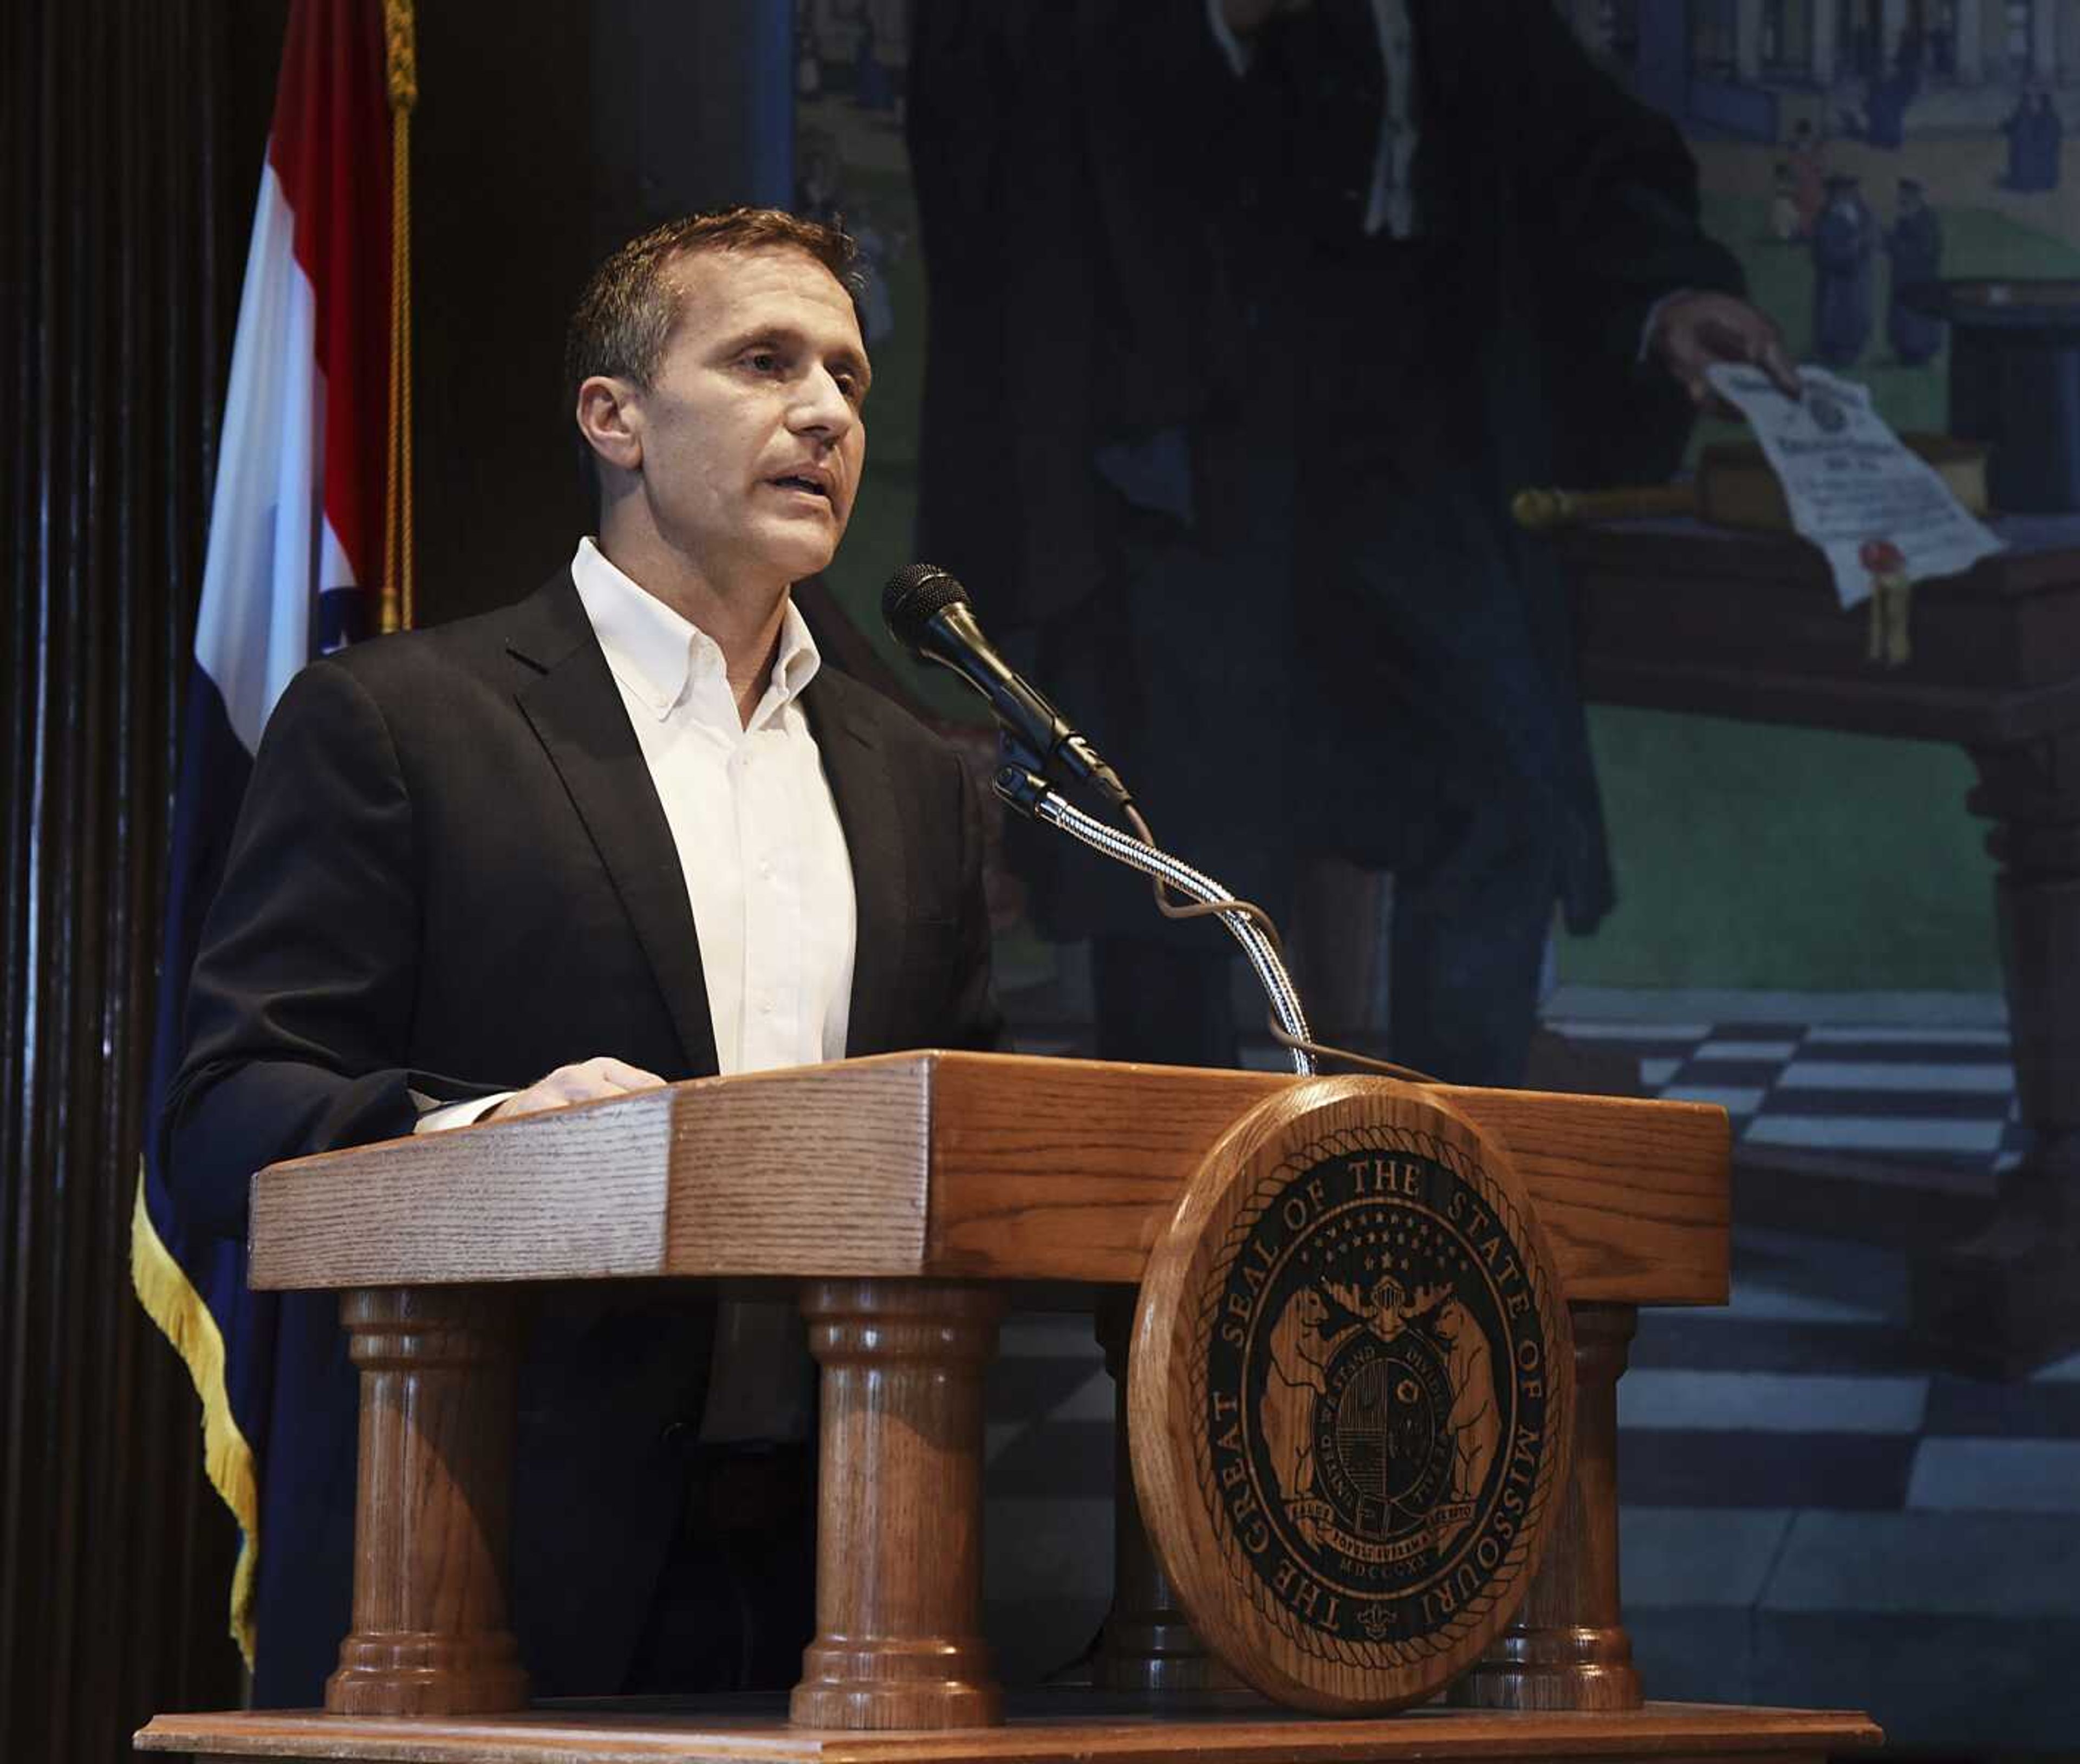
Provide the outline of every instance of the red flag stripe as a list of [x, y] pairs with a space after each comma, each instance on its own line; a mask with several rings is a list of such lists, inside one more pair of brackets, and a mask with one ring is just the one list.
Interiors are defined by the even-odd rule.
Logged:
[[317, 362], [325, 383], [323, 463], [325, 515], [361, 585], [373, 588], [380, 568], [388, 371], [391, 151], [380, 0], [293, 0], [268, 153], [295, 219], [295, 255], [315, 291]]

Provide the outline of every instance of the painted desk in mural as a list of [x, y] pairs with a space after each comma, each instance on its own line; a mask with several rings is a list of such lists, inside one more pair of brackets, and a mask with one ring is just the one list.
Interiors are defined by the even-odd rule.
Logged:
[[[1988, 838], [2019, 1104], [2034, 1147], [1977, 1209], [1952, 1209], [1961, 1230], [1913, 1261], [1914, 1320], [1957, 1365], [2011, 1376], [2080, 1344], [2080, 517], [2029, 517], [1995, 522], [2011, 548], [1961, 576], [1914, 587], [1910, 660], [1893, 668], [1868, 661], [1865, 610], [1841, 612], [1820, 554], [1798, 540], [1735, 534], [1677, 520], [1622, 522], [1572, 533], [1562, 542], [1575, 572], [1583, 691], [1592, 702], [1962, 745], [1979, 773], [1967, 807], [1993, 823]], [[1854, 1179], [1841, 1159], [1808, 1159], [1801, 1175], [1820, 1185]], [[1858, 1231], [1853, 1213], [1838, 1228]]]

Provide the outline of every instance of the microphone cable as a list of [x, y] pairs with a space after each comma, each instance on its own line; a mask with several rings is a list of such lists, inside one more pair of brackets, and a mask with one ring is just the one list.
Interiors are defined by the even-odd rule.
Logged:
[[[1160, 876], [1151, 878], [1151, 891], [1158, 911], [1166, 919], [1178, 923], [1231, 912], [1252, 922], [1282, 962], [1285, 957], [1281, 936], [1271, 916], [1257, 903], [1239, 899], [1201, 903], [1176, 896]], [[1332, 1061], [1421, 1086], [1439, 1086], [1445, 1082], [1415, 1069], [1310, 1038], [1294, 1036], [1278, 1020], [1275, 1011], [1266, 1009], [1266, 1026], [1273, 1041], [1290, 1052], [1302, 1052], [1319, 1061]], [[1155, 848], [1156, 842], [1147, 820], [1131, 800], [1122, 809], [1135, 836], [1145, 844]]]

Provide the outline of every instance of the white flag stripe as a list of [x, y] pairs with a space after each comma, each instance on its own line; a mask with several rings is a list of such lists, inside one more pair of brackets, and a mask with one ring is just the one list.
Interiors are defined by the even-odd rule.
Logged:
[[312, 588], [354, 585], [351, 566], [322, 512], [324, 388], [316, 358], [316, 297], [311, 282], [294, 257], [294, 217], [275, 170], [269, 163], [263, 172], [235, 341], [195, 642], [195, 659], [220, 689], [233, 730], [249, 751], [254, 749], [271, 706], [310, 655]]

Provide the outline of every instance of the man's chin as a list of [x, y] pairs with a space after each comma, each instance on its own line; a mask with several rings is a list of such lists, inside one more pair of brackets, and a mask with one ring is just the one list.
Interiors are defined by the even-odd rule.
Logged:
[[799, 580], [817, 574], [828, 568], [837, 552], [839, 534], [826, 529], [812, 535], [798, 530], [774, 535], [768, 553], [775, 564], [782, 567], [787, 580]]

